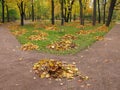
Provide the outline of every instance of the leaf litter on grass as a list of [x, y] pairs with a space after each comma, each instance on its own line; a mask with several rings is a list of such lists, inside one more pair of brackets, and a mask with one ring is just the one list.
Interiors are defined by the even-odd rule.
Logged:
[[25, 29], [18, 29], [20, 30], [13, 31], [12, 34], [16, 36], [20, 36], [26, 33], [28, 31]]
[[32, 35], [29, 37], [27, 38], [30, 40], [36, 40], [34, 41], [42, 40], [46, 40], [48, 35], [47, 33], [39, 31], [35, 31], [39, 33], [36, 35]]
[[20, 49], [24, 51], [32, 50], [36, 50], [40, 47], [39, 46], [32, 43], [28, 43], [30, 42], [27, 43], [23, 45], [22, 45]]
[[72, 49], [76, 48], [77, 46], [72, 40], [68, 40], [62, 39], [64, 40], [57, 41], [47, 46], [47, 48], [54, 50], [60, 51]]
[[72, 49], [75, 49], [77, 47], [76, 43], [73, 42], [73, 40], [77, 39], [77, 37], [71, 34], [65, 34], [65, 35], [61, 37], [59, 41], [56, 41], [48, 45], [47, 48], [54, 50], [61, 51]]

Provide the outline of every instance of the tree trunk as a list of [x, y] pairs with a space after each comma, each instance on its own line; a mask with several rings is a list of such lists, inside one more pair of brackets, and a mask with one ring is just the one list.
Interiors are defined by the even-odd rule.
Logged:
[[105, 20], [106, 14], [106, 0], [104, 0], [103, 5], [104, 3], [103, 10], [103, 24], [105, 24]]
[[52, 13], [51, 11], [52, 15], [52, 20], [51, 18], [52, 22], [52, 26], [53, 25], [55, 24], [54, 17], [54, 0], [51, 0], [51, 1]]
[[32, 20], [34, 23], [34, 9], [33, 0], [32, 1]]
[[100, 0], [98, 0], [98, 23], [101, 23], [101, 15], [100, 12], [101, 14], [100, 7]]
[[20, 13], [21, 17], [21, 26], [25, 25], [24, 24], [24, 13], [23, 4], [23, 0], [21, 3], [21, 15]]
[[7, 15], [7, 22], [11, 21], [9, 19], [9, 14], [8, 5], [6, 5], [6, 9]]
[[63, 0], [61, 0], [61, 25], [64, 25], [64, 15], [63, 10], [64, 4]]
[[94, 0], [93, 3], [93, 26], [97, 25], [96, 24], [96, 0]]
[[72, 12], [70, 12], [70, 23], [72, 20]]
[[66, 23], [67, 20], [67, 8], [65, 6], [65, 10], [64, 19]]
[[75, 22], [76, 18], [76, 14], [73, 15], [73, 19]]
[[108, 18], [106, 24], [106, 26], [109, 26], [111, 21], [114, 9], [115, 5], [117, 0], [111, 0], [110, 6], [109, 9]]
[[5, 19], [4, 10], [5, 7], [4, 6], [5, 1], [3, 0], [1, 1], [2, 5], [2, 23], [6, 22], [5, 21], [5, 20], [4, 17]]
[[83, 9], [82, 0], [79, 0], [80, 10], [80, 24], [83, 25], [84, 25], [84, 21], [83, 14]]

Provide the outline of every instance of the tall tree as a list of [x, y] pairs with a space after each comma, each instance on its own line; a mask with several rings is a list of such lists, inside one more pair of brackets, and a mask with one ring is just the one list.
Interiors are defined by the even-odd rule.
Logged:
[[79, 0], [80, 10], [80, 24], [83, 25], [84, 25], [84, 21], [83, 14], [83, 7], [82, 0]]
[[96, 0], [93, 0], [93, 24], [92, 22], [93, 26], [96, 24]]
[[32, 21], [34, 21], [34, 0], [32, 0], [31, 5], [32, 3]]
[[22, 0], [18, 3], [17, 4], [18, 8], [19, 8], [21, 19], [21, 26], [25, 25], [24, 24], [24, 1]]
[[101, 23], [101, 16], [100, 5], [100, 0], [98, 0], [98, 23]]
[[61, 6], [61, 25], [64, 25], [64, 10], [63, 12], [64, 6], [64, 0], [60, 0]]
[[52, 19], [52, 25], [56, 24], [55, 23], [54, 18], [54, 0], [51, 0], [51, 7], [52, 11], [51, 9], [52, 16], [51, 21]]
[[7, 18], [7, 22], [11, 21], [9, 19], [9, 9], [7, 4], [4, 6], [6, 6]]
[[115, 5], [117, 0], [111, 0], [110, 6], [109, 9], [108, 18], [107, 19], [106, 26], [109, 26], [112, 18]]
[[105, 24], [106, 12], [106, 0], [103, 0], [103, 24]]
[[4, 10], [5, 7], [5, 1], [3, 0], [1, 0], [2, 8], [2, 23], [4, 23], [5, 19], [5, 13], [4, 15], [5, 9]]

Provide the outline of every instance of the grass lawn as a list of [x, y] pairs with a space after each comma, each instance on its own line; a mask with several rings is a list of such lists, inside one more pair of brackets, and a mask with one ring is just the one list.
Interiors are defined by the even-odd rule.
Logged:
[[[11, 31], [16, 37], [21, 44], [23, 45], [29, 42], [30, 43], [32, 43], [40, 47], [37, 50], [40, 52], [45, 52], [55, 54], [74, 54], [84, 49], [89, 47], [91, 45], [98, 40], [102, 40], [104, 35], [109, 31], [111, 27], [110, 28], [106, 28], [106, 27], [100, 24], [98, 24], [95, 26], [89, 25], [91, 24], [86, 24], [84, 27], [79, 25], [79, 22], [74, 22], [68, 23], [63, 26], [61, 26], [58, 24], [54, 26], [53, 26], [48, 23], [45, 23], [41, 22], [43, 23], [38, 23], [28, 24], [22, 27], [18, 26], [12, 26]], [[67, 38], [65, 38], [64, 42], [68, 41], [74, 43], [74, 49], [71, 45], [72, 48], [68, 48], [68, 50], [66, 45], [65, 47], [64, 45], [60, 47], [59, 47], [59, 44], [62, 45], [62, 42], [60, 44], [59, 42], [64, 39], [61, 38], [65, 35], [67, 36], [71, 35], [75, 37], [75, 39], [74, 40]], [[34, 38], [38, 38], [37, 36], [35, 37], [34, 36], [42, 32], [40, 35], [44, 38], [39, 40], [34, 40]], [[53, 44], [53, 46], [58, 45], [57, 49], [54, 48], [56, 47], [50, 48], [51, 47], [52, 47]], [[64, 48], [59, 50], [59, 48], [61, 48], [64, 46], [64, 47]], [[20, 34], [19, 30], [20, 31], [23, 30]], [[31, 35], [34, 35], [32, 36], [34, 37], [31, 37]], [[14, 33], [18, 32], [17, 33], [17, 34]], [[30, 36], [31, 38], [30, 40]], [[49, 45], [49, 49], [48, 47]], [[55, 43], [57, 44], [54, 44]]]

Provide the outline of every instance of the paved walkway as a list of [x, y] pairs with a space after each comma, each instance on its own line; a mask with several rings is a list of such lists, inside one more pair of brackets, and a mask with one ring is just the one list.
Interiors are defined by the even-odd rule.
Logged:
[[[56, 55], [41, 53], [36, 52], [34, 51], [28, 52], [20, 51], [19, 49], [20, 45], [16, 39], [5, 26], [0, 26], [0, 90], [120, 90], [120, 25], [118, 24], [105, 36], [105, 40], [101, 41], [99, 41], [94, 44], [89, 48], [77, 54], [73, 55], [60, 56]], [[38, 60], [44, 58], [50, 58], [57, 59], [69, 62], [73, 62], [73, 61], [77, 63], [77, 67], [81, 70], [81, 72], [90, 77], [90, 80], [81, 83], [76, 79], [71, 81], [65, 80], [63, 80], [60, 82], [53, 80], [41, 79], [36, 76], [31, 70], [33, 63], [37, 62]], [[60, 83], [64, 83], [61, 86]]]

